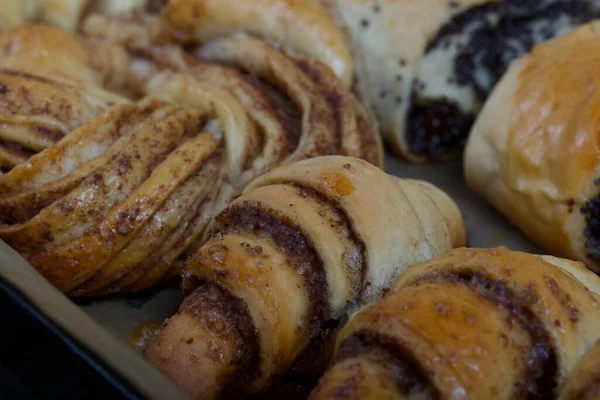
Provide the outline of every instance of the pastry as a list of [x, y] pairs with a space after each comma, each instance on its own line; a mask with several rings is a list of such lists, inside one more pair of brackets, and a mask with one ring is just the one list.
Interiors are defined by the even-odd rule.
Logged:
[[39, 0], [3, 0], [0, 4], [0, 30], [5, 29], [26, 23], [34, 19], [39, 11]]
[[432, 261], [411, 267], [401, 274], [392, 291], [382, 300], [360, 311], [343, 328], [337, 340], [335, 360], [311, 395], [311, 399], [353, 398], [358, 399], [460, 398], [481, 399], [551, 399], [556, 397], [565, 379], [600, 336], [600, 279], [579, 263], [547, 256], [539, 256], [499, 249], [458, 249]]
[[397, 275], [409, 265], [434, 258], [465, 242], [465, 233], [460, 213], [450, 198], [437, 188], [424, 182], [400, 180], [359, 159], [329, 155], [279, 167], [253, 181], [240, 196], [218, 215], [208, 229], [203, 246], [189, 258], [182, 274], [185, 299], [176, 315], [165, 322], [160, 333], [147, 344], [144, 353], [149, 362], [168, 375], [194, 398], [211, 399], [227, 393], [235, 395], [260, 393], [304, 355], [314, 365], [326, 347], [323, 342], [327, 330], [332, 330], [351, 313], [363, 306], [379, 299], [388, 291]]
[[[8, 111], [0, 116], [24, 124], [0, 131], [0, 138], [7, 141], [36, 135], [38, 121], [65, 129], [36, 154], [27, 154], [0, 178], [0, 238], [20, 252], [58, 289], [72, 296], [96, 296], [116, 292], [144, 290], [177, 273], [188, 253], [194, 253], [207, 223], [253, 179], [276, 166], [316, 156], [334, 154], [361, 157], [378, 166], [382, 165], [382, 152], [375, 125], [370, 115], [324, 64], [310, 59], [294, 60], [263, 41], [242, 34], [210, 42], [199, 50], [207, 59], [189, 61], [177, 48], [152, 48], [149, 54], [138, 54], [115, 43], [88, 40], [47, 27], [32, 25], [5, 32], [0, 42], [13, 43], [15, 50], [2, 61], [11, 67], [1, 97], [22, 116]], [[99, 57], [102, 48], [119, 49], [123, 57], [103, 57], [100, 62], [91, 62], [90, 49]], [[32, 109], [28, 88], [35, 83], [40, 105]], [[129, 99], [104, 88], [106, 82], [135, 98]], [[65, 48], [53, 50], [55, 36], [64, 38]], [[112, 100], [103, 102], [97, 93], [106, 94]], [[65, 71], [71, 71], [74, 78], [68, 80]], [[64, 50], [66, 57], [54, 58]]]
[[560, 392], [558, 400], [597, 400], [600, 396], [600, 340], [592, 347], [575, 368], [568, 376]]
[[88, 35], [110, 39], [116, 29], [121, 37], [140, 36], [136, 31], [142, 26], [147, 31], [148, 37], [145, 44], [176, 44], [190, 48], [237, 33], [244, 33], [258, 37], [278, 47], [287, 54], [299, 58], [306, 58], [320, 61], [331, 69], [345, 87], [350, 88], [368, 107], [367, 83], [362, 74], [364, 67], [361, 53], [353, 45], [349, 35], [317, 0], [172, 0], [163, 4], [156, 14], [147, 12], [130, 14], [113, 13], [109, 15], [97, 13], [84, 20], [83, 29]]
[[71, 131], [79, 127], [114, 105], [128, 102], [127, 98], [106, 89], [121, 86], [122, 66], [126, 64], [129, 56], [119, 47], [109, 44], [88, 44], [80, 37], [41, 25], [31, 25], [25, 28], [21, 27], [9, 29], [0, 34], [0, 119], [2, 123], [0, 130], [0, 172], [5, 172], [26, 161], [31, 155], [51, 146]]
[[598, 202], [600, 170], [600, 153], [597, 137], [598, 121], [596, 109], [600, 99], [596, 86], [600, 61], [594, 56], [600, 49], [600, 25], [594, 22], [552, 42], [536, 47], [531, 53], [513, 64], [488, 101], [472, 130], [465, 157], [465, 174], [469, 186], [480, 193], [528, 236], [552, 254], [582, 261], [595, 271], [600, 273], [600, 236]]
[[537, 1], [505, 0], [501, 1], [479, 0], [321, 0], [341, 15], [343, 24], [347, 26], [366, 60], [374, 106], [383, 134], [396, 153], [414, 162], [447, 158], [461, 154], [471, 125], [486, 98], [511, 61], [528, 51], [534, 44], [562, 34], [576, 26], [600, 16], [600, 3], [596, 0], [551, 0]]
[[0, 30], [8, 28], [35, 22], [50, 24], [65, 30], [72, 31], [78, 30], [82, 21], [91, 13], [101, 13], [113, 15], [130, 13], [139, 10], [157, 11], [155, 3], [162, 3], [162, 1], [150, 0], [1, 0], [0, 5]]

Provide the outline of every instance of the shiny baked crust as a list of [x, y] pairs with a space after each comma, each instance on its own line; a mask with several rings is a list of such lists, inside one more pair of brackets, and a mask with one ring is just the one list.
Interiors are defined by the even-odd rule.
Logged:
[[596, 272], [600, 272], [600, 265], [596, 256], [593, 199], [600, 193], [597, 183], [600, 157], [597, 132], [600, 97], [596, 89], [597, 73], [600, 63], [595, 55], [600, 47], [600, 25], [593, 22], [564, 37], [547, 44], [536, 47], [533, 52], [513, 64], [485, 106], [472, 131], [465, 154], [465, 175], [470, 187], [483, 195], [531, 239], [555, 255], [583, 261]]
[[384, 393], [391, 399], [420, 398], [451, 398], [458, 393], [465, 398], [497, 399], [520, 398], [554, 398], [568, 375], [600, 336], [598, 316], [600, 309], [600, 279], [579, 263], [552, 257], [545, 257], [499, 249], [458, 249], [432, 261], [411, 267], [401, 274], [391, 293], [383, 299], [356, 314], [343, 329], [337, 339], [337, 359], [311, 395], [312, 399], [336, 398], [341, 392], [362, 399], [376, 399]]
[[600, 398], [600, 341], [598, 341], [587, 353], [582, 359], [574, 370], [568, 376], [558, 396], [558, 400], [592, 400]]
[[[388, 175], [365, 161], [340, 155], [307, 160], [279, 167], [253, 181], [209, 226], [203, 246], [189, 259], [182, 274], [184, 292], [187, 296], [178, 314], [166, 322], [161, 332], [145, 349], [146, 358], [196, 398], [216, 398], [225, 391], [254, 394], [264, 390], [325, 335], [326, 325], [333, 325], [364, 305], [380, 299], [390, 288], [397, 275], [409, 265], [433, 258], [465, 243], [465, 233], [460, 212], [450, 198], [434, 186], [416, 181], [404, 181]], [[200, 305], [206, 303], [207, 292], [214, 303], [223, 304], [232, 296], [239, 304], [235, 309], [212, 308], [212, 312], [200, 311]], [[313, 366], [326, 348], [310, 354]], [[211, 357], [214, 352], [224, 355], [224, 359], [216, 363]], [[179, 346], [192, 338], [193, 347]], [[224, 322], [217, 325], [211, 324], [212, 317]], [[199, 355], [190, 362], [189, 351]], [[215, 294], [216, 288], [225, 293]]]

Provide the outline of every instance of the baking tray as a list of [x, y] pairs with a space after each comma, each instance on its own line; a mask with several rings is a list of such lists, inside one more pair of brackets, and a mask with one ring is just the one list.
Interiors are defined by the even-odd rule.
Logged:
[[[167, 399], [174, 400], [187, 398], [171, 382], [146, 363], [141, 355], [130, 343], [130, 334], [136, 327], [148, 322], [160, 322], [176, 312], [182, 297], [177, 288], [165, 288], [138, 294], [105, 298], [95, 300], [71, 301], [45, 281], [29, 264], [7, 245], [0, 241], [0, 276], [27, 305], [28, 312], [37, 313], [45, 320], [47, 329], [55, 329], [80, 352], [87, 361], [113, 385], [120, 385], [121, 393], [138, 393], [147, 399]], [[540, 249], [529, 241], [513, 226], [479, 196], [468, 189], [463, 178], [461, 162], [429, 165], [410, 165], [399, 160], [391, 154], [386, 154], [386, 171], [399, 177], [421, 179], [429, 181], [446, 191], [457, 203], [463, 214], [467, 231], [469, 247], [492, 247], [505, 246], [511, 249], [541, 254]]]

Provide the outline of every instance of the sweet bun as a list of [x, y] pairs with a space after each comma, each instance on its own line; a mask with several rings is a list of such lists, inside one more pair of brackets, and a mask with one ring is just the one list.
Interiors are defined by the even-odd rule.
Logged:
[[513, 64], [486, 104], [473, 129], [466, 149], [465, 164], [466, 179], [471, 188], [480, 193], [528, 236], [554, 255], [583, 261], [596, 272], [600, 272], [600, 180], [600, 145], [598, 131], [600, 124], [600, 94], [598, 90], [600, 61], [597, 55], [600, 50], [600, 23], [594, 22], [552, 42], [538, 46], [531, 53]]
[[[600, 309], [600, 278], [576, 262], [511, 251], [504, 248], [490, 249], [463, 249], [452, 251], [434, 260], [410, 267], [400, 275], [391, 293], [381, 300], [355, 314], [342, 330], [337, 339], [337, 357], [312, 394], [311, 399], [337, 399], [341, 392], [345, 398], [371, 399], [454, 398], [487, 399], [554, 399], [564, 383], [578, 379], [577, 370], [589, 374], [590, 363], [579, 364], [582, 357], [600, 337], [599, 313]], [[577, 270], [577, 276], [568, 272]]]
[[323, 0], [329, 8], [337, 10], [359, 46], [367, 63], [372, 99], [383, 135], [396, 153], [414, 162], [454, 157], [461, 154], [471, 125], [485, 100], [512, 60], [527, 52], [534, 44], [565, 33], [571, 29], [600, 15], [599, 2], [584, 0], [562, 1], [483, 0]]

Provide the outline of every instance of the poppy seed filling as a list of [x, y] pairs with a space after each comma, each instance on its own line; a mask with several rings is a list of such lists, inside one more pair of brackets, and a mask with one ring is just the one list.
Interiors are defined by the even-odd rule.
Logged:
[[[437, 159], [448, 154], [459, 153], [464, 148], [469, 131], [476, 115], [491, 92], [513, 61], [530, 51], [535, 45], [562, 35], [578, 26], [600, 17], [600, 0], [506, 0], [473, 7], [456, 15], [440, 29], [428, 46], [422, 64], [420, 79], [413, 81], [412, 96], [413, 100], [407, 122], [407, 139], [409, 148], [412, 153], [430, 158]], [[427, 65], [439, 65], [441, 61], [447, 61], [447, 69], [432, 68]]]

